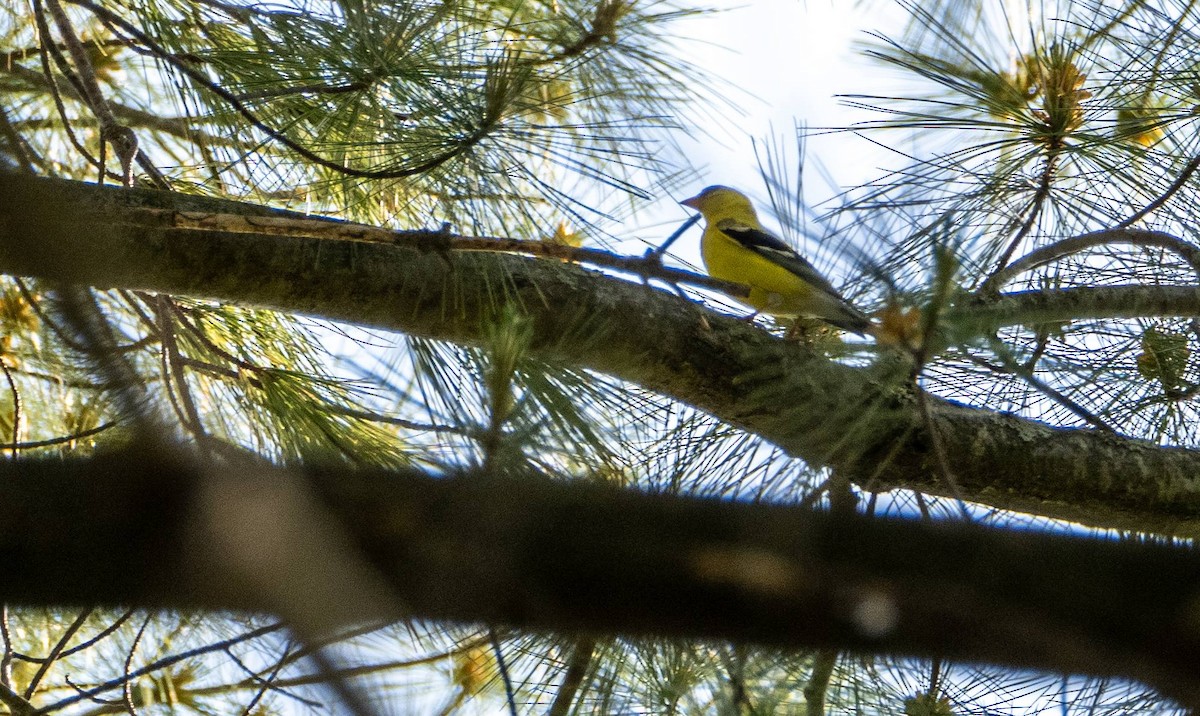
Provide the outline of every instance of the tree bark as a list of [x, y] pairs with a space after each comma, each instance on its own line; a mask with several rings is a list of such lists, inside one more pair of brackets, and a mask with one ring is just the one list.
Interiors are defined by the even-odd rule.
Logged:
[[[684, 401], [765, 439], [816, 467], [829, 467], [872, 489], [906, 488], [1106, 527], [1187, 536], [1200, 536], [1200, 452], [1090, 430], [1057, 428], [1032, 420], [930, 398], [932, 417], [948, 454], [955, 485], [949, 485], [933, 460], [930, 440], [901, 361], [882, 356], [869, 368], [843, 364], [666, 292], [572, 264], [513, 254], [445, 250], [445, 236], [436, 232], [396, 237], [396, 242], [336, 240], [282, 234], [275, 225], [257, 231], [184, 228], [201, 215], [312, 219], [251, 205], [164, 192], [122, 189], [0, 173], [0, 271], [58, 281], [155, 291], [276, 309], [462, 343], [481, 342], [486, 326], [505, 306], [514, 305], [530, 317], [536, 350], [545, 357], [600, 371]], [[637, 316], [640, 330], [628, 330], [628, 317]], [[980, 309], [986, 323], [1002, 320]], [[1011, 295], [1000, 302], [1034, 300]]]

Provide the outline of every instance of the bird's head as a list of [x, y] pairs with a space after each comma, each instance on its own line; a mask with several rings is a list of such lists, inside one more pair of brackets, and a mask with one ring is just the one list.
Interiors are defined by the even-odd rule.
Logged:
[[739, 191], [725, 186], [715, 185], [706, 188], [696, 196], [683, 200], [679, 204], [695, 209], [707, 218], [714, 217], [731, 217], [744, 219], [747, 215], [752, 219], [756, 218], [755, 212], [749, 199]]

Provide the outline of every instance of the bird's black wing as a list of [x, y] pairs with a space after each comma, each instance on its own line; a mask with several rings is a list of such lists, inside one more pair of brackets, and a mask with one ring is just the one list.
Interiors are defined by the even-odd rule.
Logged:
[[809, 284], [839, 299], [844, 300], [840, 294], [828, 280], [817, 271], [813, 265], [794, 250], [784, 241], [766, 232], [732, 220], [726, 220], [716, 225], [720, 230], [743, 247], [760, 255], [796, 275]]

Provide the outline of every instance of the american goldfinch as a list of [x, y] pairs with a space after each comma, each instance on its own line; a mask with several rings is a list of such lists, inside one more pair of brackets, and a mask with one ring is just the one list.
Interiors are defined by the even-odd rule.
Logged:
[[679, 202], [700, 212], [706, 223], [701, 240], [702, 258], [710, 277], [749, 286], [750, 295], [742, 300], [760, 312], [778, 316], [802, 316], [818, 318], [834, 326], [863, 335], [871, 329], [871, 322], [863, 313], [849, 305], [833, 286], [807, 261], [782, 240], [764, 230], [749, 199], [734, 189], [722, 186], [710, 186], [697, 195]]

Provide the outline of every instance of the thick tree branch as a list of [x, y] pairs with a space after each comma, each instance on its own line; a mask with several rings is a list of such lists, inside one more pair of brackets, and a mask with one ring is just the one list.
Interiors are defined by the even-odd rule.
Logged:
[[1124, 319], [1150, 317], [1193, 317], [1200, 313], [1200, 286], [1138, 285], [1116, 285], [1005, 293], [981, 303], [957, 307], [949, 313], [948, 322], [964, 335], [975, 336], [1006, 326], [1019, 325], [1063, 324], [1083, 320]]
[[[158, 291], [271, 308], [465, 343], [480, 342], [485, 326], [509, 304], [530, 316], [535, 349], [545, 356], [604, 372], [677, 398], [761, 436], [814, 465], [839, 469], [845, 478], [877, 488], [893, 486], [945, 494], [948, 489], [931, 469], [929, 444], [914, 398], [904, 384], [907, 368], [881, 360], [870, 369], [844, 365], [665, 292], [565, 263], [509, 254], [451, 251], [432, 233], [407, 245], [176, 228], [170, 212], [159, 212], [159, 224], [131, 223], [132, 209], [305, 218], [238, 203], [143, 190], [108, 189], [84, 184], [0, 174], [0, 272], [92, 284]], [[933, 400], [929, 404], [963, 497], [973, 501], [1112, 527], [1193, 535], [1200, 533], [1200, 453], [1091, 431], [1058, 428], [1005, 414]], [[1056, 297], [1093, 293], [1118, 300], [1122, 290], [1106, 288], [1009, 297], [973, 310], [983, 323], [1003, 323], [1022, 313], [1046, 320], [1067, 320], [1070, 301]], [[1200, 301], [1200, 289], [1145, 289], [1137, 294]], [[631, 316], [637, 316], [639, 330], [628, 330]]]
[[[37, 605], [75, 603], [281, 612], [293, 626], [322, 622], [327, 630], [382, 618], [419, 617], [575, 633], [731, 640], [738, 643], [919, 655], [1139, 679], [1188, 704], [1200, 704], [1200, 625], [1195, 616], [1200, 577], [1192, 550], [945, 523], [881, 520], [795, 508], [643, 494], [579, 483], [569, 485], [534, 476], [498, 479], [481, 473], [434, 478], [415, 472], [374, 472], [314, 467], [303, 474], [255, 465], [224, 464], [219, 473], [164, 457], [151, 448], [82, 459], [0, 462], [0, 550], [6, 565], [0, 601]], [[364, 600], [359, 583], [343, 581], [347, 569], [371, 575], [373, 596]], [[300, 600], [280, 602], [280, 591], [305, 592]]]

